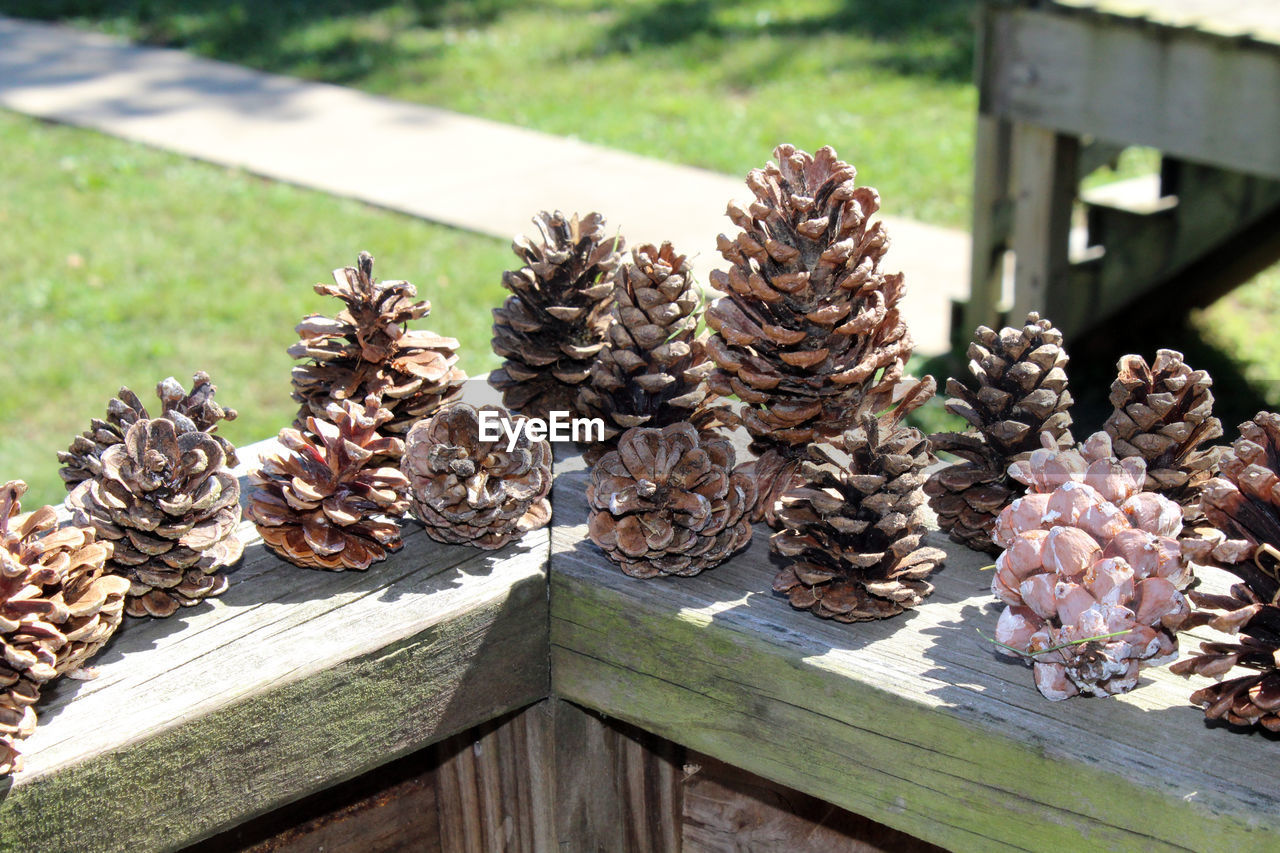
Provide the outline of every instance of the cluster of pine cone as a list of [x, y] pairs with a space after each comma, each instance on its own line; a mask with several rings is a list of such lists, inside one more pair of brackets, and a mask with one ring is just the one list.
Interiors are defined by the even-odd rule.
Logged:
[[[632, 576], [692, 575], [721, 562], [751, 540], [750, 521], [764, 519], [779, 530], [772, 547], [790, 562], [774, 584], [796, 607], [843, 621], [885, 618], [919, 602], [932, 589], [924, 579], [941, 561], [942, 551], [923, 546], [923, 469], [932, 459], [924, 436], [902, 424], [905, 416], [932, 396], [934, 383], [904, 377], [913, 346], [898, 307], [904, 292], [903, 277], [880, 269], [888, 244], [875, 190], [855, 184], [856, 171], [827, 147], [811, 155], [784, 144], [775, 151], [776, 162], [749, 173], [753, 203], [729, 205], [728, 216], [742, 231], [719, 242], [729, 271], [712, 273], [712, 285], [724, 294], [704, 311], [710, 333], [697, 336], [700, 303], [686, 258], [668, 244], [638, 246], [624, 259], [621, 238], [607, 233], [603, 217], [541, 213], [537, 239], [520, 238], [513, 247], [524, 266], [503, 276], [511, 295], [495, 314], [493, 349], [506, 360], [489, 378], [514, 413], [545, 418], [552, 409], [602, 421], [606, 441], [590, 447], [589, 534], [609, 558]], [[722, 429], [742, 426], [750, 439], [750, 459], [740, 464]]]
[[[1230, 448], [1208, 447], [1223, 431], [1212, 411], [1211, 379], [1169, 350], [1121, 359], [1105, 430], [1074, 446], [1062, 333], [1033, 312], [1021, 327], [977, 330], [967, 355], [974, 383], [948, 379], [946, 409], [968, 422], [965, 432], [922, 435], [905, 418], [934, 395], [935, 381], [906, 375], [914, 344], [900, 312], [904, 278], [881, 269], [889, 243], [875, 189], [856, 185], [856, 171], [827, 146], [812, 155], [785, 144], [746, 178], [753, 200], [727, 207], [737, 235], [718, 240], [727, 269], [711, 273], [718, 296], [704, 311], [687, 258], [668, 243], [625, 248], [600, 215], [538, 214], [538, 236], [514, 241], [520, 266], [502, 277], [511, 295], [494, 313], [493, 349], [505, 362], [488, 377], [506, 408], [464, 403], [456, 340], [408, 326], [431, 311], [407, 280], [377, 281], [368, 252], [314, 289], [343, 303], [336, 316], [309, 315], [297, 327], [292, 384], [298, 415], [252, 472], [246, 513], [269, 549], [298, 566], [362, 571], [402, 546], [400, 518], [409, 512], [436, 541], [496, 549], [550, 521], [551, 445], [519, 429], [514, 440], [483, 438], [483, 419], [598, 418], [604, 440], [587, 448], [589, 536], [624, 573], [641, 578], [696, 575], [747, 546], [756, 520], [775, 528], [770, 547], [785, 563], [772, 584], [795, 608], [844, 623], [892, 617], [924, 601], [945, 552], [926, 543], [926, 502], [952, 540], [997, 555], [991, 590], [1006, 606], [996, 627], [996, 646], [1032, 666], [1044, 696], [1107, 695], [1133, 689], [1141, 668], [1176, 658], [1178, 629], [1208, 624], [1240, 640], [1208, 643], [1173, 671], [1221, 677], [1239, 666], [1249, 671], [1194, 693], [1209, 718], [1280, 729], [1280, 414], [1259, 413]], [[73, 519], [60, 529], [49, 506], [19, 518], [20, 481], [0, 486], [0, 775], [20, 767], [17, 743], [32, 732], [41, 685], [77, 670], [108, 640], [125, 615], [163, 617], [221, 593], [243, 549], [237, 451], [216, 429], [237, 413], [216, 403], [209, 375], [197, 372], [190, 393], [171, 377], [159, 384], [156, 416], [126, 387], [59, 458]], [[1241, 580], [1226, 596], [1195, 592], [1195, 566], [1223, 567]], [[750, 458], [738, 463], [729, 429], [744, 431]], [[927, 473], [937, 450], [959, 458]]]

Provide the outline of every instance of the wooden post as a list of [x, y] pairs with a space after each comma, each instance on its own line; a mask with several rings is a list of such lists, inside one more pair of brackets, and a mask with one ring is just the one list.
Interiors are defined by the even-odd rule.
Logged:
[[555, 738], [555, 812], [559, 849], [566, 853], [628, 851], [639, 853], [679, 853], [681, 846], [682, 799], [680, 795], [681, 775], [680, 750], [673, 744], [626, 727], [607, 722], [602, 716], [558, 699], [550, 699], [548, 707]]
[[1068, 284], [1068, 241], [1071, 223], [1072, 206], [1076, 193], [1078, 138], [1025, 122], [1017, 122], [1013, 124], [1012, 141], [1016, 211], [1013, 226], [1013, 244], [1016, 257], [1014, 294], [1011, 319], [1018, 324], [1028, 311], [1045, 311], [1053, 298], [1050, 294], [1061, 292]]
[[999, 306], [1002, 295], [1004, 255], [1009, 246], [1011, 200], [1009, 196], [1011, 139], [1010, 122], [992, 115], [978, 113], [973, 198], [970, 295], [963, 314], [963, 329], [959, 330], [958, 340], [966, 341], [978, 325], [997, 327]]

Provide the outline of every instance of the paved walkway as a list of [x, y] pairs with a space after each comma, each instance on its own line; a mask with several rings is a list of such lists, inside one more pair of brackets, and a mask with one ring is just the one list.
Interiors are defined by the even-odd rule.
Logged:
[[[668, 239], [692, 257], [700, 281], [722, 260], [715, 250], [716, 235], [733, 228], [723, 213], [728, 199], [748, 196], [743, 179], [681, 166], [442, 110], [199, 58], [180, 51], [142, 47], [66, 28], [0, 18], [0, 107], [84, 127], [439, 222], [508, 239], [530, 227], [530, 216], [540, 209], [599, 210], [632, 244]], [[894, 244], [886, 260], [907, 274], [906, 315], [921, 351], [931, 353], [946, 349], [949, 300], [964, 293], [968, 267], [968, 237], [963, 232], [885, 217]]]

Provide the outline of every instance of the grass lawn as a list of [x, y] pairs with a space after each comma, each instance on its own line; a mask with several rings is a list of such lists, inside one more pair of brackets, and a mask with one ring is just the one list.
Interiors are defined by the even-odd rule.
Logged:
[[489, 349], [490, 309], [504, 298], [500, 272], [516, 260], [505, 243], [157, 151], [88, 131], [51, 125], [0, 111], [0, 232], [0, 263], [7, 309], [0, 314], [0, 329], [10, 353], [0, 379], [0, 479], [25, 478], [31, 486], [27, 505], [59, 501], [64, 497], [55, 454], [104, 409], [120, 385], [129, 385], [150, 405], [156, 381], [173, 374], [188, 388], [193, 371], [207, 369], [219, 387], [218, 400], [240, 411], [239, 419], [220, 428], [234, 442], [245, 443], [275, 434], [297, 411], [289, 396], [290, 359], [284, 350], [296, 339], [293, 327], [306, 312], [335, 313], [341, 303], [313, 292], [312, 283], [329, 280], [331, 269], [353, 263], [360, 248], [375, 254], [379, 278], [408, 278], [433, 305], [424, 327], [461, 339], [463, 367], [476, 374], [497, 364]]
[[[271, 4], [207, 0], [0, 0], [0, 13], [60, 21], [267, 70], [360, 88], [737, 175], [761, 164], [780, 140], [811, 149], [831, 142], [883, 196], [885, 212], [951, 226], [967, 226], [974, 110], [971, 15], [977, 0], [742, 0], [733, 3], [702, 0], [288, 0]], [[13, 237], [3, 249], [18, 308], [3, 320], [22, 353], [57, 352], [58, 358], [25, 358], [0, 381], [0, 470], [44, 484], [41, 496], [53, 497], [50, 454], [94, 416], [121, 381], [146, 390], [160, 377], [207, 367], [243, 416], [227, 432], [239, 441], [270, 434], [287, 419], [288, 346], [294, 321], [308, 310], [331, 310], [307, 286], [366, 246], [378, 256], [381, 275], [413, 279], [436, 306], [429, 327], [463, 338], [465, 365], [471, 373], [490, 367], [487, 307], [501, 299], [499, 276], [510, 256], [495, 242], [80, 132], [0, 116], [5, 194], [0, 219]], [[1280, 311], [1280, 273], [1273, 270], [1193, 318], [1191, 327], [1253, 383], [1250, 389], [1224, 382], [1221, 397], [1247, 407], [1260, 395], [1280, 407], [1280, 348], [1268, 333]], [[1152, 158], [1131, 151], [1115, 177], [1149, 171]], [[29, 402], [41, 387], [57, 405]], [[1093, 382], [1104, 405], [1107, 376]], [[1229, 434], [1239, 418], [1224, 412]]]
[[973, 0], [787, 0], [746, 0], [730, 3], [707, 0], [524, 0], [315, 0], [311, 2], [241, 3], [182, 0], [0, 0], [0, 13], [59, 20], [275, 72], [346, 85], [737, 175], [763, 163], [777, 144], [786, 140], [808, 150], [830, 143], [882, 194], [885, 212], [958, 227], [967, 224], [975, 92], [971, 85]]

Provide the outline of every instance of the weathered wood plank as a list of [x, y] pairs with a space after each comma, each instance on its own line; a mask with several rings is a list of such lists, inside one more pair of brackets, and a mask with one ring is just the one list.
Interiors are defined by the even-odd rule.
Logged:
[[1280, 135], [1280, 55], [1273, 45], [1235, 38], [1213, 37], [1192, 28], [1152, 28], [1143, 22], [1116, 16], [1081, 15], [1053, 6], [1030, 9], [997, 5], [989, 12], [995, 19], [987, 31], [995, 41], [979, 79], [984, 112], [1077, 135], [1091, 134], [1107, 140], [1155, 147], [1166, 153], [1248, 173], [1280, 177], [1280, 149], [1271, 142]]
[[558, 849], [571, 853], [627, 851], [631, 853], [679, 853], [681, 841], [680, 748], [655, 736], [604, 719], [564, 701], [552, 699], [549, 719], [555, 738], [556, 811]]
[[1280, 7], [1272, 0], [1051, 0], [1053, 6], [1063, 9], [1123, 18], [1132, 18], [1141, 23], [1162, 27], [1190, 29], [1208, 35], [1239, 39], [1253, 39], [1280, 47]]
[[826, 802], [746, 772], [701, 754], [688, 755], [682, 793], [684, 805], [682, 830], [684, 853], [745, 853], [758, 850], [801, 850], [807, 853], [875, 853], [882, 850], [897, 853], [940, 853], [938, 848]]
[[1280, 795], [1273, 782], [1279, 745], [1262, 737], [1206, 728], [1200, 711], [1186, 703], [1198, 680], [1184, 681], [1162, 668], [1147, 673], [1140, 688], [1123, 697], [1049, 703], [1036, 692], [1028, 669], [998, 656], [975, 629], [992, 632], [998, 610], [981, 566], [988, 559], [932, 536], [951, 556], [932, 597], [912, 614], [886, 622], [844, 626], [795, 611], [769, 591], [774, 569], [761, 528], [747, 553], [697, 578], [642, 582], [625, 577], [604, 559], [585, 534], [584, 478], [562, 462], [554, 496], [557, 520], [552, 546], [551, 593], [553, 690], [559, 696], [615, 716], [711, 756], [953, 850], [1069, 849], [1082, 843], [1110, 849], [1261, 850], [1280, 845]]
[[496, 553], [435, 544], [410, 520], [404, 549], [367, 572], [326, 573], [289, 566], [266, 551], [249, 524], [242, 528], [247, 554], [225, 596], [164, 621], [131, 620], [95, 662], [102, 674], [92, 682], [61, 681], [42, 704], [40, 728], [25, 744], [27, 769], [13, 780], [0, 805], [0, 849], [81, 850], [167, 849], [182, 846], [548, 695], [545, 570], [549, 534], [543, 529]]
[[1012, 244], [1015, 255], [1015, 279], [1010, 321], [1017, 326], [1031, 310], [1046, 313], [1061, 327], [1065, 321], [1052, 311], [1054, 302], [1070, 302], [1070, 294], [1063, 292], [1069, 281], [1068, 244], [1076, 182], [1077, 139], [1036, 125], [1016, 121], [1012, 129], [1013, 178], [1016, 207]]
[[972, 243], [969, 299], [964, 309], [963, 326], [954, 337], [966, 342], [980, 324], [999, 329], [999, 311], [1001, 307], [1005, 252], [1009, 249], [1012, 200], [1010, 196], [1011, 162], [1011, 129], [1009, 121], [980, 113], [977, 118], [972, 219]]

